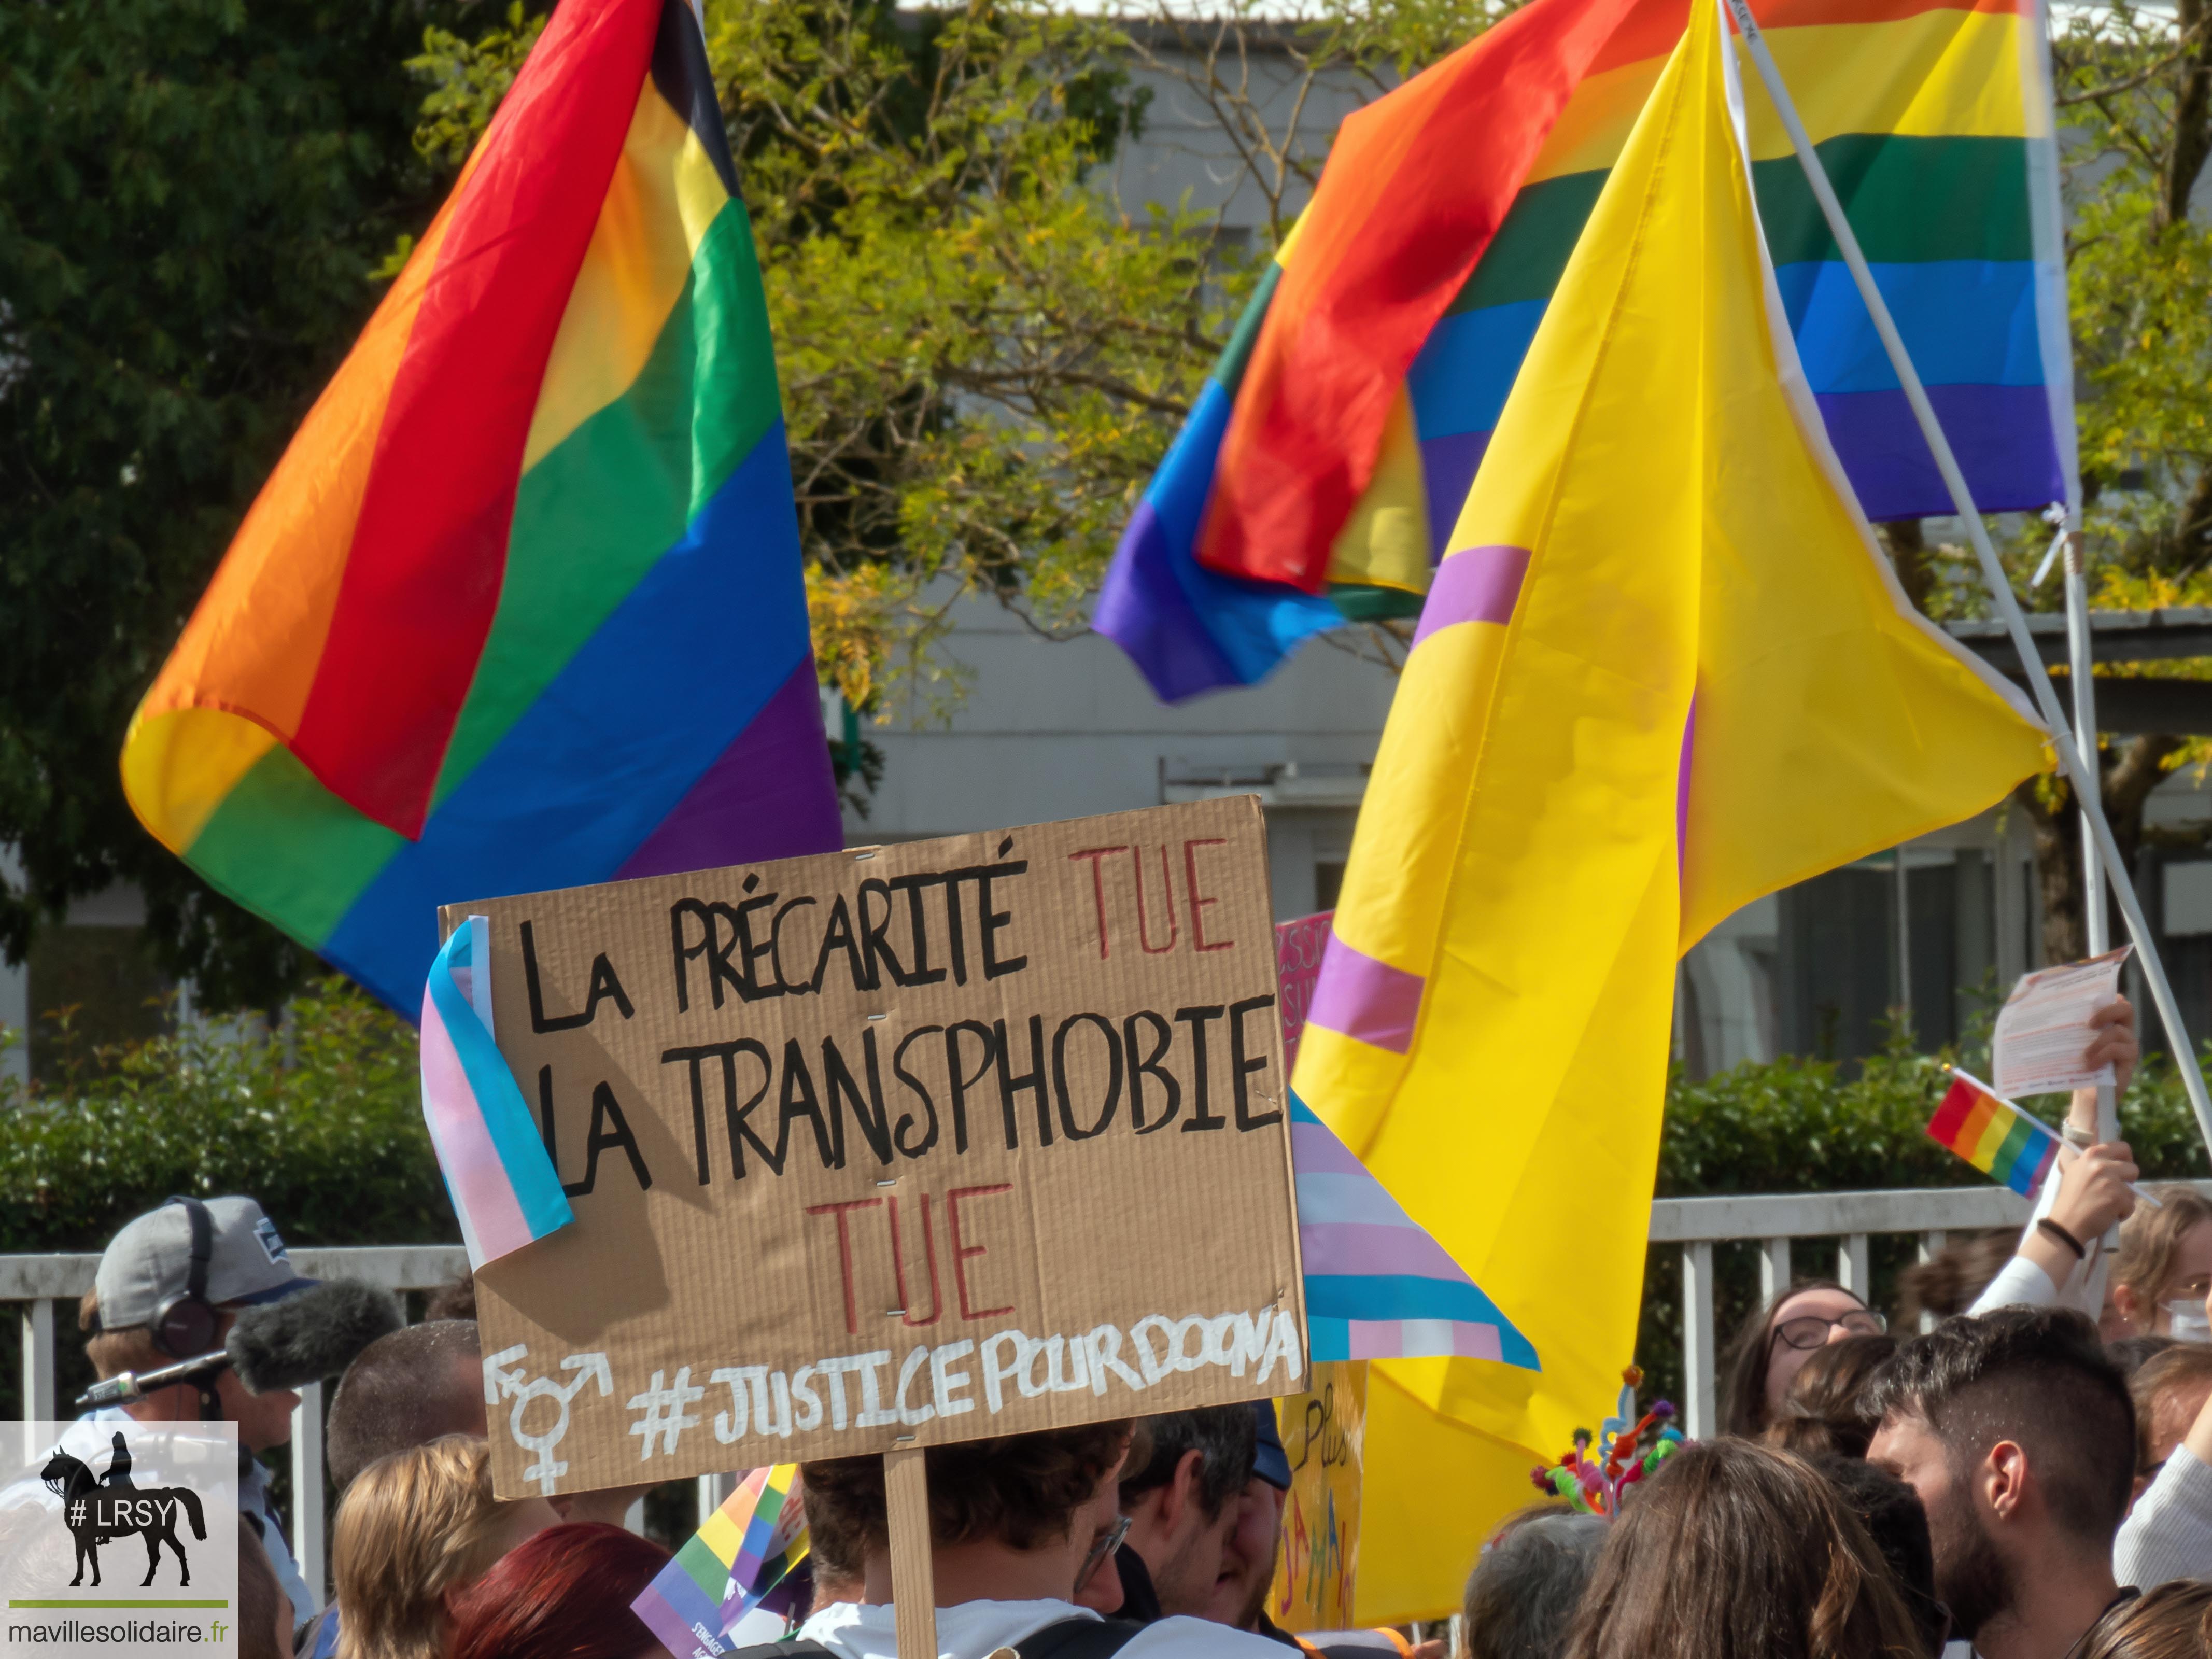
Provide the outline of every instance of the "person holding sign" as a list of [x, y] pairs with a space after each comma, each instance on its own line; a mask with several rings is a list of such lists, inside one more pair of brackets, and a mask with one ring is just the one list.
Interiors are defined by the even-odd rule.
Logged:
[[[2096, 1243], [2112, 1225], [2132, 1213], [2136, 1205], [2132, 1186], [2139, 1172], [2125, 1142], [2094, 1144], [2097, 1104], [2095, 1086], [2075, 1088], [2063, 1133], [2081, 1155], [2064, 1159], [2055, 1181], [2048, 1181], [2014, 1255], [1968, 1310], [1975, 1316], [2008, 1305], [2071, 1307], [2096, 1319], [2103, 1310], [2103, 1275], [2091, 1270]], [[2116, 1092], [2124, 1092], [2139, 1060], [2134, 1010], [2125, 996], [2117, 996], [2089, 1016], [2091, 1036], [2081, 1059], [2087, 1070], [2112, 1067]]]
[[[1018, 1645], [1024, 1659], [1098, 1659], [1118, 1653], [1132, 1659], [1271, 1659], [1279, 1650], [1265, 1639], [1191, 1617], [1169, 1617], [1147, 1625], [1102, 1618], [1072, 1598], [1097, 1570], [1115, 1531], [1092, 1524], [1114, 1509], [1117, 1480], [1133, 1440], [1133, 1423], [1122, 1419], [926, 1449], [939, 1651], [949, 1659], [985, 1659], [1002, 1648]], [[863, 1540], [867, 1601], [826, 1607], [809, 1619], [793, 1644], [738, 1651], [734, 1659], [765, 1659], [769, 1654], [829, 1656], [830, 1659], [896, 1659], [885, 1480], [881, 1459], [860, 1456], [807, 1463], [802, 1469], [809, 1514], [835, 1533]]]

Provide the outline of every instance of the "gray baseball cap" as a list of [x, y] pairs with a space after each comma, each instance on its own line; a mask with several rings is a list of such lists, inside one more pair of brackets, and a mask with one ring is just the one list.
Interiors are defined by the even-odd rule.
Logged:
[[216, 1306], [259, 1304], [281, 1299], [318, 1283], [295, 1273], [282, 1238], [254, 1199], [239, 1195], [188, 1201], [173, 1200], [127, 1223], [115, 1236], [100, 1259], [95, 1279], [101, 1328], [109, 1330], [154, 1323], [158, 1310], [191, 1288], [192, 1202], [203, 1204], [211, 1228], [204, 1298]]

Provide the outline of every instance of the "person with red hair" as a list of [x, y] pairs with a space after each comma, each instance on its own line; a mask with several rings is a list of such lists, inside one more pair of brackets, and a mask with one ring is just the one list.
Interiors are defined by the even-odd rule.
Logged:
[[631, 1603], [672, 1558], [663, 1547], [613, 1525], [570, 1522], [541, 1531], [504, 1557], [462, 1599], [456, 1614], [450, 1659], [666, 1659], [666, 1650], [631, 1610]]

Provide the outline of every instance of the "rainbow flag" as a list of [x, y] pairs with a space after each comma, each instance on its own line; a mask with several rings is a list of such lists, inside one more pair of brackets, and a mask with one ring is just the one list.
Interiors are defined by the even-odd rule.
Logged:
[[[1350, 614], [1370, 614], [1394, 592], [1416, 610], [1542, 316], [1625, 140], [1683, 27], [1688, 0], [1539, 0], [1346, 122], [1314, 199], [1238, 332], [1249, 339], [1227, 408], [1195, 410], [1170, 463], [1193, 535], [1189, 563], [1243, 590], [1205, 589], [1186, 576], [1178, 599], [1144, 564], [1184, 574], [1141, 510], [1126, 532], [1096, 624], [1122, 644], [1164, 698], [1252, 680], [1273, 664], [1251, 650], [1206, 673], [1196, 652], [1164, 647], [1234, 629], [1255, 605], [1333, 592]], [[1989, 510], [2038, 508], [2078, 497], [2052, 112], [2041, 0], [1759, 0], [1757, 14], [1980, 503]], [[1861, 507], [1876, 521], [1950, 513], [1951, 502], [1771, 106], [1755, 86], [1747, 96], [1755, 193], [1779, 289], [1811, 391]], [[1490, 58], [1571, 83], [1553, 107], [1531, 94], [1508, 107], [1476, 102]], [[1568, 30], [1577, 21], [1601, 32], [1593, 50]], [[1206, 596], [1238, 593], [1242, 610]]]
[[1291, 1143], [1311, 1362], [1458, 1356], [1503, 1363], [1533, 1371], [1541, 1369], [1535, 1348], [1428, 1233], [1413, 1221], [1366, 1168], [1294, 1092], [1291, 1097]]
[[2058, 1156], [2058, 1137], [2008, 1103], [1954, 1073], [1954, 1080], [1926, 1128], [1929, 1137], [1996, 1182], [2030, 1199], [2036, 1197]]
[[268, 481], [127, 732], [121, 763], [125, 791], [145, 827], [215, 886], [409, 1012], [437, 947], [438, 902], [826, 850], [842, 842], [810, 647], [795, 514], [761, 280], [696, 15], [684, 0], [564, 0], [446, 202]]
[[1686, 33], [1632, 126], [1528, 349], [1408, 651], [1361, 811], [1292, 1079], [1297, 1094], [1537, 1350], [1540, 1371], [1453, 1356], [1371, 1362], [1362, 1462], [1378, 1490], [1450, 1491], [1451, 1506], [1386, 1505], [1364, 1510], [1356, 1621], [1388, 1622], [1449, 1610], [1486, 1528], [1526, 1500], [1528, 1467], [1550, 1461], [1632, 1359], [1665, 1089], [1676, 960], [1707, 931], [1759, 896], [1972, 815], [2048, 764], [2047, 736], [2017, 690], [1922, 617], [1902, 592], [1845, 479], [1797, 355], [1731, 112], [1729, 49], [1712, 0], [1699, 0]]
[[461, 1227], [472, 1271], [573, 1221], [573, 1212], [535, 1121], [495, 1042], [489, 977], [489, 922], [478, 915], [458, 927], [433, 963], [421, 1006], [420, 1064], [424, 1118]]
[[678, 1659], [713, 1659], [738, 1645], [729, 1635], [737, 1622], [757, 1606], [809, 1552], [805, 1511], [796, 1495], [798, 1465], [788, 1462], [752, 1470], [632, 1604], [632, 1609]]

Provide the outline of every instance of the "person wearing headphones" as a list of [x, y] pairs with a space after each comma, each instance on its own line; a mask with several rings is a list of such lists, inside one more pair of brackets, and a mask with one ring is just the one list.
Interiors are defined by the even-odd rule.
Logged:
[[[80, 1310], [79, 1326], [88, 1333], [87, 1354], [101, 1381], [127, 1370], [142, 1374], [221, 1348], [239, 1308], [282, 1300], [317, 1283], [295, 1273], [282, 1239], [255, 1200], [240, 1195], [201, 1200], [178, 1196], [124, 1225], [107, 1246]], [[137, 1401], [89, 1411], [82, 1420], [178, 1421], [214, 1417], [236, 1424], [242, 1463], [239, 1492], [241, 1511], [259, 1537], [300, 1622], [313, 1616], [322, 1603], [298, 1570], [270, 1498], [267, 1471], [256, 1455], [288, 1442], [299, 1396], [289, 1390], [252, 1395], [226, 1366], [205, 1389], [189, 1382], [155, 1390]]]

